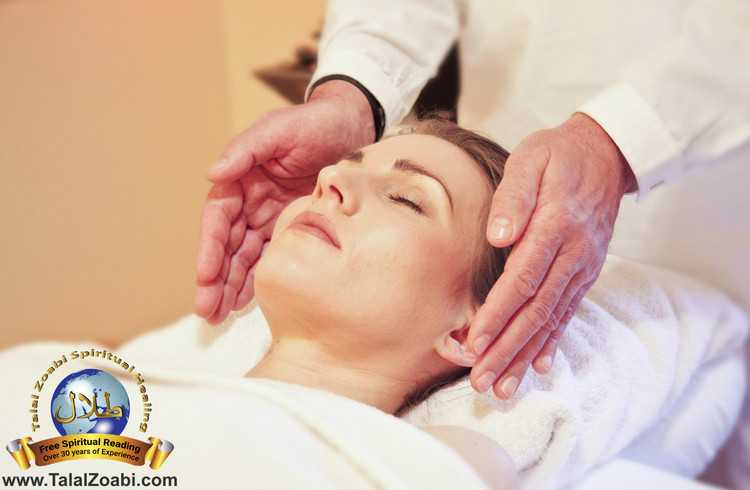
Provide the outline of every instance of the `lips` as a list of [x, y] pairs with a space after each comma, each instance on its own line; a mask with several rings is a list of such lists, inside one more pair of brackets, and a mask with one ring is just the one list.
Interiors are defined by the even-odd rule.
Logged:
[[321, 214], [310, 211], [305, 211], [296, 216], [288, 228], [295, 228], [313, 235], [328, 243], [337, 249], [341, 249], [339, 240], [330, 220]]

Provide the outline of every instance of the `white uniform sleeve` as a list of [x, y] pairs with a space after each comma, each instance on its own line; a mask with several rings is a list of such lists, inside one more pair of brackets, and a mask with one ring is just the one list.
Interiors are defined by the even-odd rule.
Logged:
[[319, 79], [327, 75], [342, 74], [354, 78], [373, 94], [385, 111], [386, 127], [399, 123], [410, 110], [427, 81], [436, 74], [442, 60], [459, 34], [461, 8], [458, 0], [330, 0], [320, 42], [317, 68], [306, 91], [305, 100], [309, 97], [312, 85]]
[[638, 183], [637, 201], [641, 201], [650, 190], [662, 183], [673, 181], [693, 168], [714, 161], [723, 154], [750, 140], [750, 7], [748, 0], [697, 0], [683, 13], [675, 13], [684, 16], [681, 34], [671, 42], [624, 69], [619, 75], [618, 81], [582, 105], [578, 110], [591, 116], [608, 132], [630, 164]]

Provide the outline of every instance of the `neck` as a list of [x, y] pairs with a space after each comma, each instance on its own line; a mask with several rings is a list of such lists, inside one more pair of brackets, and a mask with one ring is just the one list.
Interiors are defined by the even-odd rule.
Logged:
[[409, 366], [397, 363], [393, 357], [389, 359], [369, 357], [363, 361], [348, 357], [344, 359], [324, 350], [320, 342], [301, 338], [283, 338], [273, 342], [268, 353], [246, 376], [268, 378], [325, 390], [371, 405], [387, 413], [395, 413], [409, 393], [417, 387], [417, 381], [413, 378], [406, 378], [403, 373], [413, 373], [418, 372]]

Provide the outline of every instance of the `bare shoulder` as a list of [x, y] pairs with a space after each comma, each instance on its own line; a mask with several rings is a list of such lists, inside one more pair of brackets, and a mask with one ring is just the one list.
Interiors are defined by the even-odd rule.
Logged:
[[518, 485], [518, 475], [514, 464], [507, 452], [497, 442], [485, 435], [476, 431], [458, 426], [446, 425], [420, 426], [420, 428], [429, 433], [457, 451], [475, 470], [482, 480], [492, 489], [516, 489]]

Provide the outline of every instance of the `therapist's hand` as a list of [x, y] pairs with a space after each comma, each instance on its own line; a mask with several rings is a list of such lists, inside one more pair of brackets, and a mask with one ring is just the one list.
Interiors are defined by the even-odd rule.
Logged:
[[488, 222], [487, 239], [496, 247], [514, 245], [504, 270], [472, 322], [468, 343], [479, 356], [469, 376], [473, 385], [481, 393], [493, 386], [496, 396], [506, 399], [512, 396], [531, 363], [541, 374], [551, 367], [557, 343], [580, 301], [600, 273], [623, 195], [636, 189], [635, 177], [620, 151], [608, 135], [593, 119], [582, 113], [576, 113], [562, 125], [533, 133], [524, 139], [510, 156], [506, 164], [503, 178], [494, 195]]
[[195, 312], [213, 324], [219, 323], [233, 310], [239, 310], [248, 304], [254, 295], [253, 283], [255, 266], [272, 231], [279, 214], [289, 202], [312, 191], [320, 169], [339, 160], [349, 152], [373, 142], [375, 134], [371, 108], [365, 96], [352, 84], [339, 80], [332, 80], [317, 86], [307, 103], [270, 112], [232, 140], [215, 166], [209, 170], [208, 177], [214, 184], [208, 194], [202, 217], [197, 265]]

